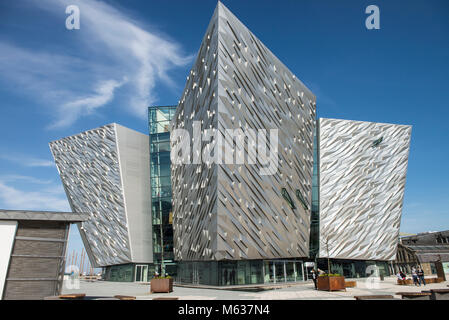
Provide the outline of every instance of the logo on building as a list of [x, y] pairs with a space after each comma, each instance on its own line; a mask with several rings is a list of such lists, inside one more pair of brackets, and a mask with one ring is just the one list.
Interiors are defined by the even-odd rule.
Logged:
[[383, 137], [378, 138], [380, 139], [375, 140], [372, 144], [372, 148], [375, 148], [380, 145], [380, 144], [383, 140]]

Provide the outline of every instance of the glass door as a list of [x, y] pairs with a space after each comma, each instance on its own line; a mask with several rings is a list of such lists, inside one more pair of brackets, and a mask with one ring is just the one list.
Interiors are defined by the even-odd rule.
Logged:
[[287, 261], [285, 262], [286, 268], [286, 281], [288, 281], [292, 282], [296, 281], [295, 263], [292, 261]]
[[276, 261], [274, 262], [275, 266], [275, 282], [277, 283], [286, 281], [285, 276], [285, 266], [283, 261]]
[[272, 283], [275, 281], [274, 274], [274, 262], [270, 261], [264, 261], [264, 282], [267, 283]]
[[295, 261], [296, 275], [296, 280], [294, 281], [302, 281], [306, 280], [304, 278], [303, 270], [304, 272], [304, 267], [302, 262], [297, 261], [296, 263]]
[[135, 280], [137, 282], [148, 282], [148, 266], [146, 265], [136, 265]]
[[314, 262], [307, 262], [306, 261], [304, 270], [305, 274], [304, 277], [306, 281], [312, 279], [312, 271], [315, 267], [315, 266]]

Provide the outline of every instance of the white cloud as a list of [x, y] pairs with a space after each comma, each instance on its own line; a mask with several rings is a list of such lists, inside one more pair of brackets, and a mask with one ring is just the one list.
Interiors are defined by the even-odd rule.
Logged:
[[16, 188], [1, 181], [0, 182], [0, 206], [2, 209], [19, 210], [41, 210], [70, 212], [71, 211], [67, 200], [58, 189], [52, 188], [44, 189], [37, 191], [23, 191]]
[[8, 153], [10, 154], [0, 154], [0, 159], [6, 160], [26, 167], [50, 167], [54, 166], [54, 162], [50, 160], [36, 158], [32, 157], [22, 154], [14, 154]]
[[9, 175], [4, 175], [0, 176], [0, 182], [12, 182], [23, 181], [28, 183], [37, 184], [43, 184], [47, 185], [53, 182], [51, 181], [53, 180], [44, 180], [28, 176], [11, 174]]
[[[46, 42], [46, 51], [41, 48], [25, 48], [16, 41], [12, 44], [0, 41], [0, 77], [9, 82], [19, 83], [18, 89], [26, 92], [41, 103], [51, 107], [54, 120], [48, 128], [61, 128], [69, 126], [81, 117], [94, 113], [114, 100], [117, 89], [125, 101], [126, 110], [138, 117], [145, 117], [147, 107], [157, 101], [156, 84], [160, 82], [170, 87], [175, 86], [169, 74], [171, 70], [185, 65], [191, 61], [193, 57], [184, 55], [179, 44], [149, 27], [143, 26], [128, 15], [103, 2], [92, 0], [34, 0], [34, 6], [47, 11], [50, 15], [49, 19], [62, 20], [67, 5], [76, 4], [80, 8], [81, 30], [66, 30], [68, 40], [64, 37]], [[77, 50], [67, 49], [69, 45]]]
[[126, 80], [119, 82], [112, 80], [105, 81], [99, 84], [95, 90], [95, 94], [77, 99], [73, 101], [63, 104], [59, 110], [60, 116], [58, 120], [48, 127], [50, 128], [60, 128], [68, 126], [75, 122], [78, 118], [84, 114], [91, 114], [96, 109], [105, 105], [113, 99], [114, 95], [114, 90], [122, 86]]

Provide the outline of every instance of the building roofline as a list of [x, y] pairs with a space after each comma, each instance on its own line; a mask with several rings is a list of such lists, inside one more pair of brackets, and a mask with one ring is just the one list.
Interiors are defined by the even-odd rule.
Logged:
[[65, 212], [45, 211], [17, 210], [8, 210], [0, 209], [0, 220], [19, 220], [42, 221], [59, 221], [73, 223], [78, 222], [82, 222], [87, 220], [90, 214], [84, 213]]
[[334, 118], [328, 118], [320, 117], [319, 120], [329, 120], [348, 121], [355, 122], [372, 123], [384, 125], [392, 125], [397, 126], [408, 127], [412, 128], [413, 127], [412, 125], [402, 124], [388, 123], [371, 121], [361, 120], [340, 119]]
[[90, 129], [71, 135], [63, 137], [59, 139], [50, 141], [49, 144], [50, 145], [57, 142], [67, 139], [79, 136], [82, 134], [93, 131], [101, 129], [108, 126], [112, 126], [116, 127], [119, 126], [135, 132], [140, 134], [148, 136], [148, 134], [135, 130], [114, 122], [106, 124], [105, 125]]

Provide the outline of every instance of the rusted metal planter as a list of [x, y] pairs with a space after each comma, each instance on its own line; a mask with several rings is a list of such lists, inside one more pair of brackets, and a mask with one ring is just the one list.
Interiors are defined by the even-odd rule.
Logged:
[[171, 278], [167, 279], [152, 279], [150, 283], [150, 287], [151, 293], [169, 293], [173, 291], [173, 280], [174, 279]]
[[345, 285], [345, 280], [344, 276], [330, 276], [332, 277], [324, 276], [319, 276], [317, 280], [317, 290], [330, 291], [346, 290]]

